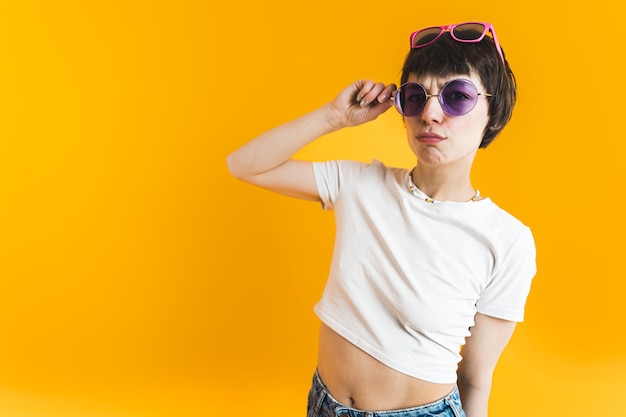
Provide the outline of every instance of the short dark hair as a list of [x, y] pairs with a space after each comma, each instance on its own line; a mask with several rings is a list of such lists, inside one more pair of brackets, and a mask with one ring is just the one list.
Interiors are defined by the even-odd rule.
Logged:
[[447, 31], [438, 39], [434, 43], [421, 48], [411, 49], [405, 60], [402, 71], [401, 84], [405, 83], [411, 74], [421, 77], [430, 75], [439, 77], [476, 74], [480, 79], [487, 93], [494, 95], [489, 98], [489, 123], [479, 148], [486, 148], [501, 131], [510, 120], [516, 99], [516, 81], [507, 61], [503, 64], [499, 54], [491, 37], [486, 36], [478, 43], [456, 42]]

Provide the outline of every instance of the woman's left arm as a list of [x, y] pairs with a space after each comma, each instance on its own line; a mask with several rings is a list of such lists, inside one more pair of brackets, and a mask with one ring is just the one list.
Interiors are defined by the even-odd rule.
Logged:
[[516, 322], [496, 318], [479, 313], [475, 317], [475, 324], [471, 329], [471, 334], [462, 350], [462, 360], [459, 366], [458, 377], [458, 383], [462, 401], [467, 417], [486, 417], [488, 413], [488, 402], [491, 389], [492, 377], [495, 367], [504, 349], [508, 343], [515, 329]]

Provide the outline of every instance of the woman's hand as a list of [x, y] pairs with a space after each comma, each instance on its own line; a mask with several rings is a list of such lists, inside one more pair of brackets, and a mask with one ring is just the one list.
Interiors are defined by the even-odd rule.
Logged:
[[373, 120], [386, 111], [392, 106], [392, 96], [397, 88], [395, 84], [376, 83], [370, 80], [359, 80], [344, 89], [327, 107], [329, 111], [329, 119], [334, 126], [338, 128], [359, 125]]

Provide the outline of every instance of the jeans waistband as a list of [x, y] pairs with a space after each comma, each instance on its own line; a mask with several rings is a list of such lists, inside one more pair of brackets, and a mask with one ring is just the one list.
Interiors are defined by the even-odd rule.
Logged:
[[459, 392], [457, 386], [445, 397], [435, 402], [420, 406], [403, 409], [393, 410], [369, 411], [356, 409], [341, 403], [334, 399], [327, 389], [316, 370], [312, 383], [311, 389], [309, 393], [307, 417], [417, 417], [465, 417], [462, 407]]

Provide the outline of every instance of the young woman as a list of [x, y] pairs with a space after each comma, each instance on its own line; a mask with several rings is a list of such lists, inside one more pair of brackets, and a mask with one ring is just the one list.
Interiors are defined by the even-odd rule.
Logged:
[[[309, 396], [308, 417], [346, 415], [357, 417], [486, 416], [493, 371], [518, 322], [523, 320], [524, 306], [536, 268], [534, 242], [530, 229], [478, 192], [471, 183], [470, 174], [476, 151], [487, 146], [509, 122], [516, 96], [516, 83], [491, 24], [475, 22], [423, 29], [411, 34], [411, 49], [404, 64], [400, 87], [367, 80], [356, 81], [329, 103], [297, 119], [276, 128], [251, 141], [228, 157], [228, 167], [234, 176], [253, 185], [298, 198], [320, 202], [324, 208], [335, 211], [337, 232], [332, 267], [324, 293], [315, 310], [321, 321], [318, 364]], [[292, 155], [316, 138], [345, 127], [368, 123], [394, 105], [404, 118], [409, 146], [416, 158], [415, 168], [391, 168], [376, 160], [368, 164], [352, 161], [309, 162], [291, 159]]]

